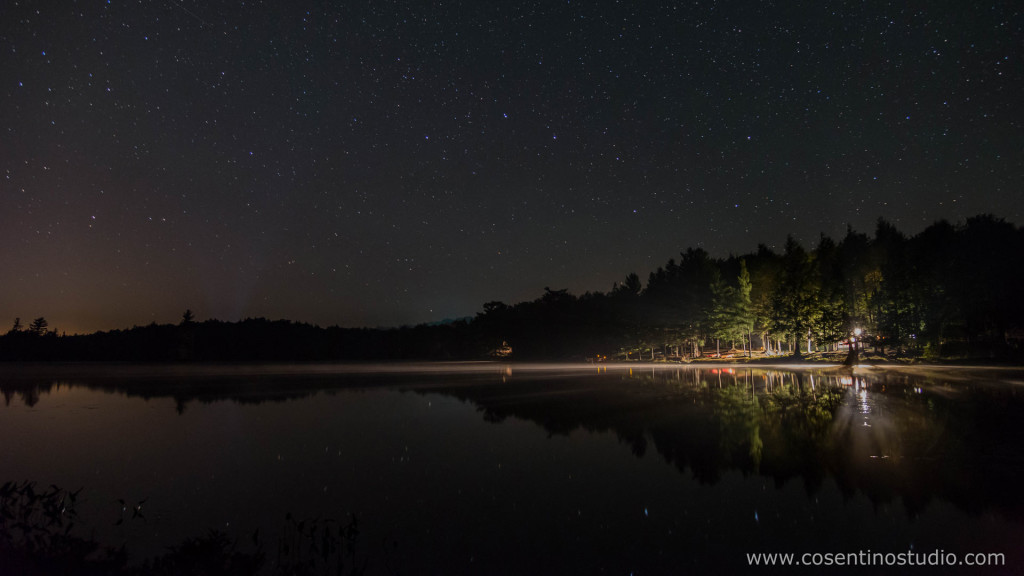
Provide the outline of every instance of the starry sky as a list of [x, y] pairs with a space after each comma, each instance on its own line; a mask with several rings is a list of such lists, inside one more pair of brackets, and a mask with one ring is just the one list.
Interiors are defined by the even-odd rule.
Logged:
[[911, 235], [940, 218], [955, 222], [989, 212], [1020, 225], [1024, 208], [1024, 6], [1014, 1], [966, 2], [790, 1], [764, 2], [386, 1], [4, 0], [0, 13], [0, 322], [46, 316], [52, 328], [72, 333], [178, 321], [187, 307], [200, 319], [284, 318], [327, 326], [396, 326], [473, 315], [490, 299], [514, 303], [540, 296], [545, 288], [604, 292], [631, 271], [643, 277], [687, 247], [703, 247], [715, 257], [754, 251], [759, 243], [780, 248], [789, 233], [811, 247], [822, 232], [840, 239], [848, 226], [870, 233], [881, 216]]

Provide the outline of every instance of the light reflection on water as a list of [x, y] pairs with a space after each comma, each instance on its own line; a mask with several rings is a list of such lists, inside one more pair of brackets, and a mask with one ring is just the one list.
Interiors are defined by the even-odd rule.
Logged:
[[[91, 495], [85, 509], [98, 536], [147, 556], [213, 527], [242, 537], [258, 527], [272, 533], [284, 517], [359, 516], [369, 572], [514, 573], [681, 572], [686, 568], [743, 570], [743, 552], [926, 548], [1006, 551], [1023, 533], [1024, 503], [1015, 486], [1022, 468], [1021, 406], [1013, 373], [952, 371], [918, 374], [912, 371], [615, 365], [550, 366], [475, 363], [410, 365], [393, 372], [380, 365], [117, 367], [4, 368], [0, 382], [6, 405], [0, 423], [0, 468], [11, 478], [83, 488]], [[146, 520], [113, 525], [119, 498], [131, 503], [145, 499]]]

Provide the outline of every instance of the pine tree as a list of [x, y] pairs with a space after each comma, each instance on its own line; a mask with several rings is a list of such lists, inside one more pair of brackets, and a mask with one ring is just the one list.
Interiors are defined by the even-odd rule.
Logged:
[[818, 310], [818, 288], [816, 275], [812, 259], [791, 235], [787, 240], [782, 262], [782, 267], [779, 286], [772, 299], [772, 324], [776, 331], [784, 334], [795, 341], [794, 355], [800, 357], [800, 340], [807, 336], [809, 329], [815, 321]]
[[735, 324], [739, 330], [741, 336], [745, 337], [748, 357], [750, 357], [752, 344], [751, 339], [751, 332], [753, 331], [754, 317], [754, 311], [751, 299], [752, 284], [745, 260], [740, 259], [740, 272], [738, 278], [738, 283], [734, 301], [734, 320]]
[[716, 355], [720, 357], [720, 339], [734, 336], [735, 321], [734, 314], [735, 308], [736, 290], [732, 287], [727, 285], [722, 279], [720, 273], [716, 270], [714, 274], [714, 279], [711, 285], [712, 302], [707, 318], [707, 324], [709, 335], [715, 339], [716, 345]]
[[48, 323], [44, 317], [39, 317], [32, 321], [29, 328], [29, 332], [34, 335], [41, 336], [46, 334], [48, 326]]

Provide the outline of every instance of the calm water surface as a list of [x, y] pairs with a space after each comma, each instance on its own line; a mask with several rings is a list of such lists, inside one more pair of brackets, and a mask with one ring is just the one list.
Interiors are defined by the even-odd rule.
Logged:
[[747, 566], [746, 552], [1003, 552], [1007, 566], [946, 572], [984, 574], [1024, 572], [1024, 474], [1024, 378], [1020, 371], [985, 369], [786, 369], [734, 367], [550, 367], [484, 364], [408, 365], [406, 367], [334, 366], [5, 366], [1, 367], [0, 481], [23, 480], [81, 490], [77, 531], [128, 551], [134, 562], [158, 556], [187, 539], [218, 529], [237, 541], [239, 550], [262, 548], [272, 566], [282, 542], [297, 542], [289, 519], [357, 521], [349, 558], [372, 574], [679, 574], [705, 570], [762, 573]]

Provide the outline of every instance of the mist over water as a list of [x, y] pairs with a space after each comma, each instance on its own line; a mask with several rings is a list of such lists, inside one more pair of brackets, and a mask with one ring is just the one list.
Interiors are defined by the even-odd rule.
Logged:
[[[114, 547], [124, 544], [136, 560], [159, 555], [181, 541], [213, 529], [224, 531], [244, 548], [255, 529], [274, 543], [287, 518], [359, 518], [355, 546], [369, 573], [680, 573], [689, 569], [747, 570], [745, 552], [890, 551], [1010, 551], [1024, 533], [1024, 498], [1016, 487], [1024, 466], [1022, 377], [1018, 371], [945, 369], [915, 370], [653, 365], [540, 365], [448, 363], [391, 365], [5, 366], [0, 370], [1, 412], [0, 480], [28, 480], [82, 490], [79, 529]], [[128, 512], [143, 500], [140, 517], [132, 517]]]

